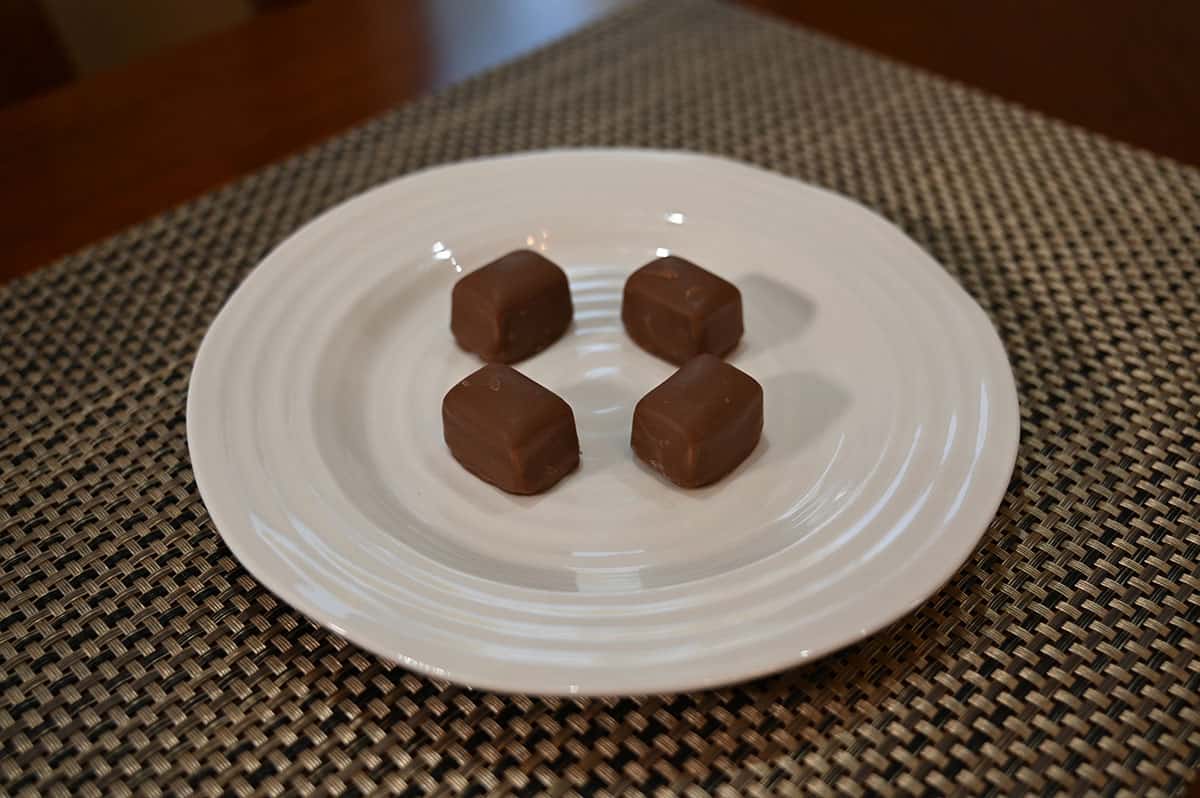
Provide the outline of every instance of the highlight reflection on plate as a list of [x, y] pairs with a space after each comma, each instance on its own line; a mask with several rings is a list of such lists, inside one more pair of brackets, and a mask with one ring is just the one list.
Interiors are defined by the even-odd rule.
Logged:
[[[982, 312], [928, 255], [885, 221], [841, 196], [730, 161], [691, 154], [620, 150], [546, 152], [462, 163], [401, 178], [331, 210], [289, 238], [254, 271], [215, 321], [197, 359], [189, 394], [188, 435], [197, 482], [216, 526], [234, 553], [271, 590], [314, 619], [364, 647], [416, 670], [480, 687], [530, 693], [615, 694], [684, 690], [749, 678], [828, 653], [896, 619], [932, 594], [967, 557], [996, 510], [1015, 461], [1018, 420], [1014, 382], [999, 340]], [[441, 438], [440, 401], [447, 389], [479, 364], [456, 348], [448, 330], [449, 290], [461, 273], [520, 246], [540, 250], [568, 271], [576, 318], [563, 340], [517, 367], [573, 405], [583, 452], [580, 470], [540, 497], [511, 497], [473, 478], [450, 457]], [[619, 314], [622, 283], [632, 269], [667, 252], [680, 254], [734, 281], [743, 293], [747, 334], [730, 359], [765, 386], [765, 439], [736, 472], [710, 488], [686, 492], [664, 482], [632, 457], [628, 442], [633, 405], [674, 369], [638, 349], [622, 332]]]

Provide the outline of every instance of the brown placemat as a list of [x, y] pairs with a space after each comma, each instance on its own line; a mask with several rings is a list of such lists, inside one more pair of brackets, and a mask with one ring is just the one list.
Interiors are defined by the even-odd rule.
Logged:
[[[637, 788], [646, 793], [703, 795], [1089, 792], [1181, 793], [1200, 760], [1200, 263], [1200, 174], [795, 29], [729, 8], [690, 0], [636, 7], [542, 52], [408, 107], [10, 285], [0, 293], [0, 792], [87, 795], [349, 792], [603, 794]], [[190, 365], [201, 337], [226, 297], [269, 248], [324, 208], [383, 180], [424, 166], [484, 154], [571, 144], [688, 148], [732, 156], [841, 191], [881, 211], [926, 247], [983, 306], [1001, 332], [1016, 374], [1022, 403], [1022, 446], [1010, 491], [977, 551], [946, 588], [904, 621], [825, 661], [745, 685], [690, 695], [611, 700], [552, 700], [495, 696], [423, 679], [348, 645], [273, 598], [235, 562], [209, 521], [188, 468], [184, 411]]]

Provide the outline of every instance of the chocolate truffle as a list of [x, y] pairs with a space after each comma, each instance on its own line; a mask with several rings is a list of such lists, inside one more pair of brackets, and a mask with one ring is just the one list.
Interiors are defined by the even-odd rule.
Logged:
[[508, 366], [492, 364], [481, 368], [456, 384], [444, 397], [442, 408], [444, 438], [451, 453], [466, 469], [481, 479], [513, 494], [533, 494], [545, 491], [578, 466], [579, 446], [574, 417], [570, 406], [557, 395]]
[[455, 285], [452, 292], [451, 330], [459, 346], [488, 362], [511, 363], [524, 359], [544, 349], [562, 336], [570, 324], [573, 312], [567, 276], [557, 265], [539, 254], [528, 250], [519, 250], [510, 253], [462, 277]]
[[760, 384], [744, 372], [712, 355], [702, 354], [690, 360], [673, 375], [642, 398], [635, 407], [630, 443], [636, 455], [675, 484], [685, 488], [700, 487], [717, 481], [734, 469], [752, 452], [760, 440], [763, 424], [763, 392]]
[[731, 283], [680, 257], [670, 256], [652, 261], [634, 272], [625, 283], [621, 318], [630, 337], [645, 350], [678, 365], [701, 353], [723, 356], [736, 346], [743, 332], [741, 291]]

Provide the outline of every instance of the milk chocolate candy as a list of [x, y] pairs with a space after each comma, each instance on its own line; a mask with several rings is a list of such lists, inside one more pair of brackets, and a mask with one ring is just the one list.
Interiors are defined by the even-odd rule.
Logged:
[[731, 283], [680, 257], [670, 256], [652, 261], [634, 272], [625, 283], [621, 318], [630, 337], [645, 350], [678, 365], [699, 354], [706, 353], [723, 356], [736, 346], [743, 332], [741, 291]]
[[451, 330], [460, 347], [479, 356], [486, 362], [514, 363], [541, 351], [561, 337], [570, 324], [573, 312], [567, 277], [563, 270], [539, 253], [518, 249], [462, 277], [452, 290]]
[[715, 482], [733, 470], [754, 450], [760, 439], [763, 426], [763, 392], [760, 384], [744, 372], [712, 355], [702, 354], [690, 360], [673, 375], [642, 398], [635, 407], [630, 444], [637, 456], [676, 485], [686, 488], [696, 488]]
[[579, 446], [574, 417], [570, 406], [557, 395], [507, 365], [490, 364], [481, 368], [456, 384], [444, 397], [442, 408], [444, 439], [455, 459], [474, 475], [508, 492], [516, 494], [536, 494], [548, 489], [579, 465]]

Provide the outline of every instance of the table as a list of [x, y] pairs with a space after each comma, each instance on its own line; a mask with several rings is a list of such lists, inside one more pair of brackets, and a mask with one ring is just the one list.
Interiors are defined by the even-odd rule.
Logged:
[[[636, 5], [545, 50], [406, 106], [0, 288], [0, 784], [2, 790], [66, 795], [341, 791], [407, 794], [616, 794], [634, 786], [658, 795], [862, 794], [1076, 792], [1179, 794], [1200, 764], [1200, 383], [1200, 173], [782, 23], [702, 0]], [[183, 431], [189, 367], [205, 328], [242, 277], [277, 242], [321, 210], [383, 180], [438, 162], [532, 148], [587, 145], [675, 147], [724, 154], [847, 193], [902, 226], [973, 295], [998, 328], [1013, 365], [1023, 409], [1018, 468], [997, 517], [969, 561], [935, 597], [896, 625], [822, 662], [746, 684], [689, 695], [563, 701], [481, 693], [422, 678], [364, 653], [273, 599], [223, 547], [194, 488]]]

